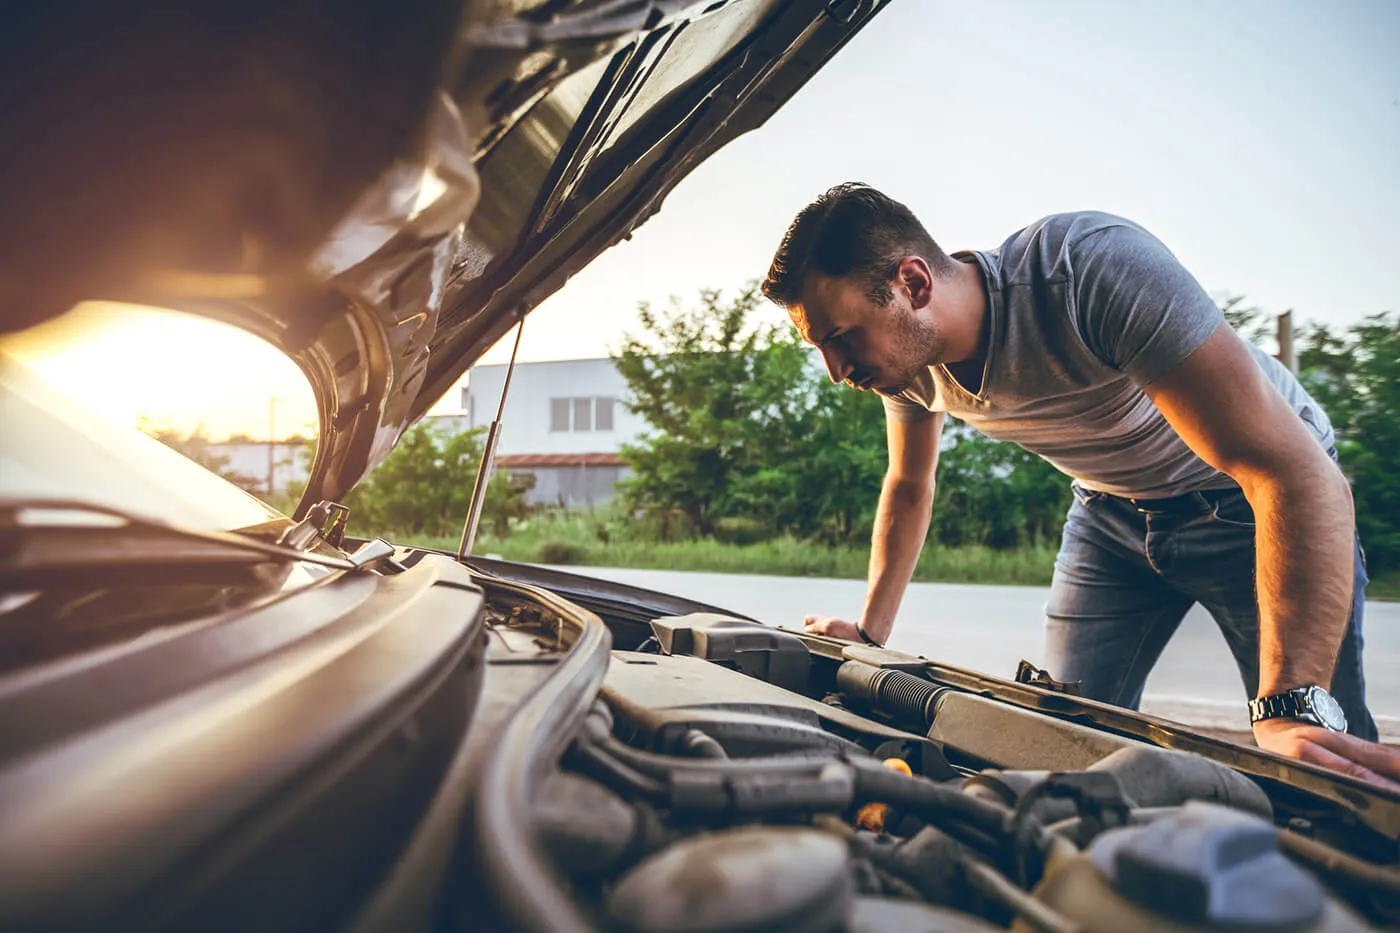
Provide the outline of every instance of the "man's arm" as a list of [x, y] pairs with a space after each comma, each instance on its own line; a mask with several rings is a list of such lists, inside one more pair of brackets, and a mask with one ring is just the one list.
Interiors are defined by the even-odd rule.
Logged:
[[[1337, 653], [1350, 615], [1353, 588], [1354, 514], [1349, 487], [1343, 475], [1254, 361], [1246, 345], [1223, 323], [1187, 358], [1161, 378], [1144, 386], [1144, 391], [1193, 451], [1239, 484], [1255, 513], [1260, 642], [1259, 697], [1310, 684], [1330, 685]], [[1285, 718], [1256, 723], [1254, 736], [1262, 747], [1371, 780], [1400, 779], [1400, 752]]]
[[[879, 498], [873, 527], [867, 596], [859, 626], [873, 639], [883, 644], [888, 641], [896, 614], [923, 545], [930, 521], [939, 446], [945, 415], [939, 411], [932, 419], [910, 422], [887, 419], [888, 466]], [[855, 622], [831, 617], [807, 616], [804, 630], [852, 640], [861, 640]]]

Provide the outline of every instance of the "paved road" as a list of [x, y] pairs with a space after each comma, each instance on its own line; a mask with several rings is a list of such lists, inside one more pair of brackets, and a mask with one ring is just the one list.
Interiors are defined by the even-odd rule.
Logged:
[[[1038, 663], [1042, 649], [1042, 611], [1049, 591], [1044, 588], [914, 583], [905, 595], [890, 646], [899, 650], [1009, 678], [1021, 657]], [[779, 626], [797, 628], [807, 612], [857, 618], [866, 589], [863, 581], [621, 569], [565, 567], [560, 569], [693, 598]], [[1148, 680], [1143, 710], [1201, 725], [1247, 728], [1243, 689], [1226, 645], [1210, 616], [1197, 606], [1188, 615]], [[1368, 601], [1366, 616], [1366, 668], [1369, 702], [1387, 737], [1400, 736], [1400, 603]]]

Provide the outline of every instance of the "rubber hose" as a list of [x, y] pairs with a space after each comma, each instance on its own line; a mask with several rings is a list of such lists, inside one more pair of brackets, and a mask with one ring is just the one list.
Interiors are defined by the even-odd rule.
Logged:
[[1265, 792], [1251, 780], [1233, 769], [1195, 754], [1149, 746], [1136, 746], [1115, 751], [1091, 765], [1088, 771], [1105, 771], [1115, 775], [1126, 793], [1137, 807], [1159, 807], [1179, 805], [1189, 800], [1209, 801], [1252, 813], [1271, 820], [1273, 816], [1272, 806]]
[[928, 681], [903, 671], [889, 668], [882, 668], [859, 661], [845, 661], [838, 669], [836, 679], [838, 691], [868, 704], [875, 709], [885, 713], [913, 718], [926, 729], [933, 723], [936, 699], [951, 688], [936, 686]]
[[639, 799], [654, 803], [664, 803], [667, 799], [667, 787], [654, 777], [639, 772], [593, 745], [579, 744], [570, 750], [567, 761], [581, 772], [593, 778], [614, 791], [625, 796], [635, 795]]
[[693, 728], [685, 731], [679, 738], [677, 743], [678, 749], [682, 754], [699, 758], [718, 759], [728, 759], [728, 755], [721, 744], [710, 735], [701, 730]]
[[828, 764], [840, 761], [838, 757], [829, 753], [802, 755], [798, 754], [757, 758], [733, 759], [686, 757], [639, 750], [612, 736], [604, 736], [593, 741], [598, 749], [639, 772], [664, 781], [675, 771], [714, 773], [730, 776], [768, 775], [782, 773], [817, 774]]
[[959, 789], [944, 786], [922, 778], [903, 775], [874, 762], [853, 761], [856, 781], [856, 794], [858, 801], [877, 801], [890, 804], [925, 818], [952, 817], [968, 823], [998, 839], [1004, 839], [1010, 829], [1011, 810], [1003, 805], [969, 795]]

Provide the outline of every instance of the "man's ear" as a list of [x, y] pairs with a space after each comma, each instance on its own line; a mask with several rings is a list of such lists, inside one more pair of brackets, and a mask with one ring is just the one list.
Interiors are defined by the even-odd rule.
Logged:
[[901, 260], [896, 273], [898, 281], [908, 291], [913, 309], [919, 309], [928, 305], [932, 298], [933, 275], [928, 264], [922, 257], [911, 255]]

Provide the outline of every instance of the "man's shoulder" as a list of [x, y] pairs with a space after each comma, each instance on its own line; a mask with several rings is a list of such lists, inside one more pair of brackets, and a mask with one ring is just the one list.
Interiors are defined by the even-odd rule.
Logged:
[[1073, 257], [1078, 248], [1104, 231], [1119, 230], [1145, 233], [1141, 226], [1126, 218], [1103, 211], [1086, 210], [1050, 214], [1028, 225], [1010, 236], [999, 249], [1002, 269], [1012, 283], [1069, 275], [1074, 266]]

